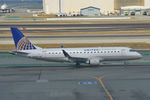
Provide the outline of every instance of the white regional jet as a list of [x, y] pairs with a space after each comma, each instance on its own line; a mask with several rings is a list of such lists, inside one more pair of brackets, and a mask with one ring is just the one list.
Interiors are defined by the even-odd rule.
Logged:
[[11, 28], [11, 30], [15, 44], [16, 48], [16, 50], [12, 51], [11, 54], [20, 55], [18, 56], [23, 56], [35, 59], [48, 61], [51, 62], [65, 62], [76, 63], [77, 66], [81, 64], [79, 63], [85, 63], [91, 65], [101, 65], [99, 64], [103, 61], [121, 61], [134, 60], [142, 58], [141, 54], [135, 51], [130, 48], [126, 47], [102, 47], [84, 48], [41, 48], [34, 45], [16, 28]]

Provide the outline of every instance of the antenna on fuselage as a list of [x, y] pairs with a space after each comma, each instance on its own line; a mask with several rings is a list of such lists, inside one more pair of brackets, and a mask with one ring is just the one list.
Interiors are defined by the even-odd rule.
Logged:
[[64, 48], [63, 44], [62, 46], [61, 44], [61, 48]]

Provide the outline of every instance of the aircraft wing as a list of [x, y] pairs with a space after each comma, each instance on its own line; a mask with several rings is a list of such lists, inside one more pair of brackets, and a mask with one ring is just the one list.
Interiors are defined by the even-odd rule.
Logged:
[[66, 57], [70, 60], [68, 61], [75, 62], [84, 63], [89, 60], [86, 58], [75, 57], [71, 57], [65, 50], [62, 50], [65, 57]]

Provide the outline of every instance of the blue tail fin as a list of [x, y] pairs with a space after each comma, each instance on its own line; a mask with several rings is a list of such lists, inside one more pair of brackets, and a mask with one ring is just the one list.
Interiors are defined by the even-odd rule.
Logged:
[[11, 28], [11, 30], [15, 44], [16, 48], [16, 50], [32, 50], [37, 48], [23, 35], [21, 31], [20, 31], [16, 28]]

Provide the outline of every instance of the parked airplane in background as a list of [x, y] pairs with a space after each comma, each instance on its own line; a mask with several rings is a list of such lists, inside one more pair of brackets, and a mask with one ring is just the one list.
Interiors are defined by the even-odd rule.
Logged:
[[106, 61], [123, 61], [139, 59], [142, 57], [139, 53], [135, 51], [130, 48], [126, 47], [103, 47], [85, 48], [41, 48], [34, 45], [16, 28], [11, 28], [11, 30], [15, 44], [16, 50], [12, 51], [11, 54], [20, 55], [18, 56], [23, 56], [35, 59], [48, 61], [51, 62], [72, 62], [77, 64], [75, 65], [80, 65], [80, 63], [84, 63], [92, 65], [99, 65], [101, 62]]

